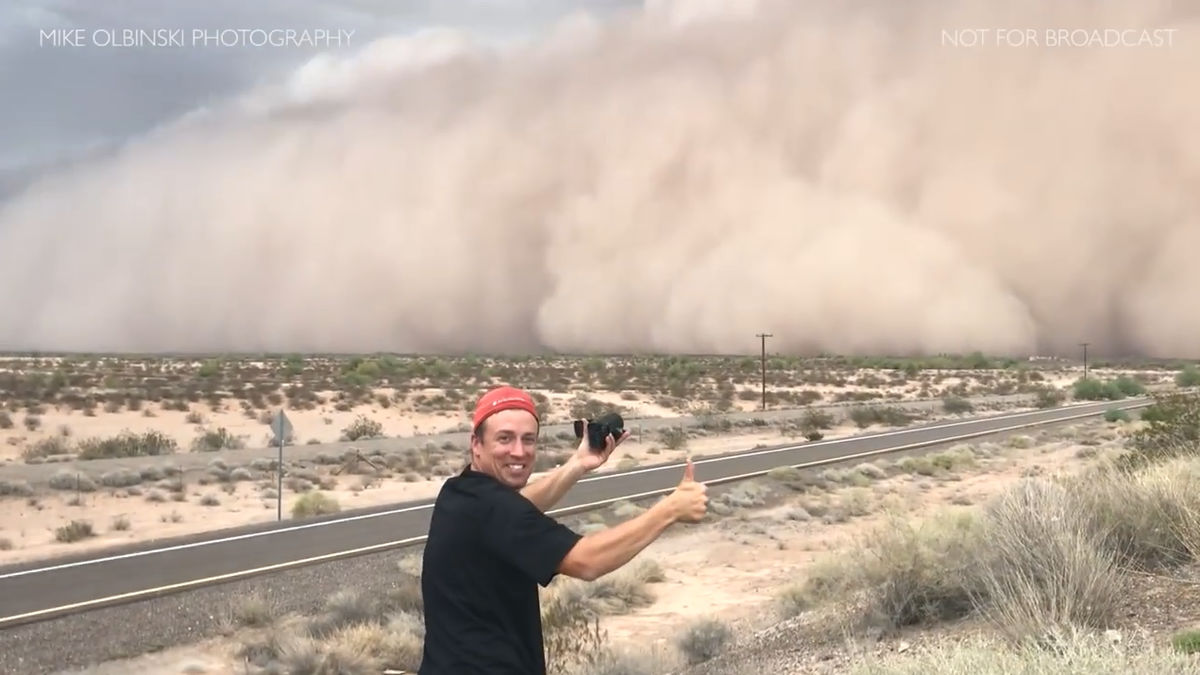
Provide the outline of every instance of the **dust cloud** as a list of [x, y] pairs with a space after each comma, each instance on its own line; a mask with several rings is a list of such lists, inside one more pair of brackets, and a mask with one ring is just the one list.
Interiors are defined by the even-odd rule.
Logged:
[[[509, 51], [485, 49], [449, 32], [381, 41], [351, 58], [314, 60], [285, 81], [188, 116], [130, 143], [117, 154], [45, 177], [0, 207], [0, 349], [113, 351], [686, 352], [757, 353], [759, 332], [773, 332], [770, 348], [782, 352], [1075, 354], [1084, 339], [1096, 353], [1200, 357], [1200, 266], [1200, 2], [1138, 0], [975, 2], [965, 0], [735, 1], [658, 2], [609, 21], [576, 14], [539, 42]], [[1131, 28], [1162, 41], [1158, 46], [1046, 44], [1050, 33], [1087, 41], [1086, 31]], [[982, 46], [953, 45], [977, 28]], [[996, 28], [1019, 29], [998, 46]]]

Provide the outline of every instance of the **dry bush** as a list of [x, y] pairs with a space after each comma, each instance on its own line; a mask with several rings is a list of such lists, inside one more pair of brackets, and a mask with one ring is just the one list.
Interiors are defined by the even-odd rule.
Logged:
[[[656, 649], [652, 650], [604, 647], [592, 661], [574, 669], [570, 675], [661, 675], [665, 673], [678, 673], [681, 665], [675, 654]], [[551, 675], [556, 675], [555, 671], [550, 671]]]
[[359, 415], [353, 422], [343, 429], [342, 434], [342, 440], [352, 441], [380, 437], [382, 434], [382, 424], [375, 420]]
[[48, 483], [51, 488], [56, 490], [86, 492], [94, 492], [97, 488], [96, 482], [87, 474], [78, 472], [72, 472], [65, 469], [56, 473], [49, 479]]
[[1197, 542], [1200, 531], [1195, 525], [1200, 516], [1200, 460], [1183, 457], [1136, 471], [1121, 471], [1106, 461], [1065, 483], [1089, 517], [1089, 525], [1103, 538], [1105, 547], [1116, 555], [1123, 565], [1141, 569], [1155, 569], [1183, 564], [1200, 559]]
[[214, 452], [227, 449], [241, 449], [245, 447], [245, 442], [243, 438], [234, 435], [225, 428], [221, 427], [214, 430], [205, 429], [193, 441], [190, 447], [192, 452]]
[[897, 519], [870, 533], [861, 548], [813, 570], [807, 582], [785, 591], [779, 600], [786, 616], [832, 601], [843, 601], [859, 619], [891, 628], [957, 618], [975, 612], [990, 620], [1008, 637], [1039, 639], [1073, 627], [1106, 627], [1114, 617], [1126, 568], [1162, 567], [1200, 561], [1200, 459], [1182, 457], [1137, 471], [1121, 471], [1105, 463], [1075, 478], [1023, 480], [988, 503], [976, 516], [960, 511], [958, 516], [943, 514], [917, 526]]
[[605, 647], [607, 636], [599, 627], [599, 617], [606, 615], [623, 614], [633, 609], [650, 605], [655, 599], [646, 584], [662, 581], [665, 577], [661, 567], [651, 559], [636, 560], [620, 570], [591, 583], [559, 576], [544, 593], [541, 601], [543, 626], [548, 672], [552, 674], [575, 672], [581, 668], [591, 672], [607, 663], [612, 665]]
[[56, 540], [62, 543], [71, 543], [95, 536], [95, 532], [91, 523], [85, 520], [72, 520], [71, 522], [56, 529], [55, 534]]
[[159, 431], [151, 430], [139, 434], [128, 431], [124, 431], [116, 437], [102, 439], [90, 438], [80, 441], [78, 445], [78, 457], [82, 460], [151, 456], [156, 456], [175, 453], [178, 449], [178, 444], [174, 439]]
[[1158, 675], [1180, 675], [1199, 671], [1196, 658], [1174, 652], [1149, 639], [1118, 641], [1105, 636], [1067, 630], [1056, 635], [1053, 650], [1030, 644], [1017, 645], [994, 639], [974, 637], [961, 643], [947, 639], [907, 653], [881, 656], [873, 652], [858, 656], [849, 671], [853, 675], [1061, 675], [1092, 675], [1100, 673], [1154, 673]]
[[269, 626], [275, 617], [275, 611], [272, 605], [264, 598], [258, 595], [251, 595], [240, 600], [231, 611], [231, 618], [238, 625], [252, 627]]
[[686, 659], [688, 664], [698, 664], [709, 660], [721, 654], [733, 640], [733, 634], [729, 625], [719, 619], [709, 618], [703, 618], [690, 623], [677, 639], [676, 644], [680, 651]]
[[307, 492], [295, 500], [291, 509], [293, 518], [304, 518], [340, 512], [340, 506], [337, 500], [321, 492]]
[[983, 544], [973, 555], [974, 563], [969, 568], [969, 589], [976, 594], [976, 605], [1001, 631], [1016, 639], [1051, 634], [1054, 630], [1074, 626], [1101, 628], [1113, 620], [1120, 594], [1121, 578], [1116, 555], [1104, 545], [1104, 538], [1091, 524], [1087, 507], [1058, 484], [1048, 481], [1022, 481], [988, 506], [982, 519]]
[[12, 481], [8, 480], [0, 480], [0, 497], [8, 496], [27, 497], [33, 496], [34, 492], [33, 488], [27, 481], [21, 480]]
[[607, 640], [607, 634], [599, 627], [599, 617], [589, 604], [585, 594], [575, 585], [570, 585], [554, 593], [547, 594], [542, 603], [541, 615], [547, 674], [560, 675], [598, 664], [602, 659], [603, 648]]

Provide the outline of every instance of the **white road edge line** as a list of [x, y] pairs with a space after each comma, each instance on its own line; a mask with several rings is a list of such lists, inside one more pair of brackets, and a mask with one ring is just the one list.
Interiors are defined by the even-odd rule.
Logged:
[[[286, 533], [393, 515], [432, 508], [432, 502], [402, 508], [262, 531], [153, 549], [60, 564], [1, 574], [0, 581], [29, 575], [141, 557]], [[791, 451], [801, 447], [809, 448], [855, 442], [868, 438], [879, 438], [919, 433], [941, 429], [989, 423], [999, 420], [1012, 419], [1047, 413], [1046, 409], [958, 421], [912, 429], [901, 429], [805, 443], [762, 450], [741, 452], [725, 457], [694, 459], [694, 465], [737, 460], [743, 458]], [[684, 463], [679, 463], [628, 471], [599, 474], [582, 479], [576, 484], [613, 479], [649, 472], [676, 470], [683, 467]], [[1102, 403], [1088, 403], [1077, 406], [1081, 408], [1103, 407]], [[1141, 405], [1127, 400], [1124, 404]]]
[[[13, 623], [42, 616], [101, 605], [193, 587], [208, 585], [263, 573], [392, 548], [398, 548], [427, 540], [427, 534], [414, 537], [337, 552], [199, 579], [131, 592], [0, 618], [0, 627]], [[869, 451], [788, 466], [799, 468], [841, 462], [862, 457], [896, 452], [924, 446], [946, 443], [981, 436], [1093, 416], [1095, 411], [1048, 420], [1029, 422], [1001, 428], [976, 431], [955, 436]], [[549, 511], [546, 513], [557, 515], [587, 510], [623, 500], [641, 498], [670, 492], [674, 487], [621, 496]], [[700, 482], [707, 484], [719, 484], [768, 474], [769, 469]], [[1141, 403], [1127, 403], [1109, 407], [1129, 408], [1139, 407]]]

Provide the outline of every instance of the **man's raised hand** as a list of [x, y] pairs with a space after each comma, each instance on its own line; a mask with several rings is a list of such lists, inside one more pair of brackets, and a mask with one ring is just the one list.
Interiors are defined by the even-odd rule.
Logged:
[[686, 461], [683, 478], [670, 497], [674, 504], [677, 520], [688, 522], [698, 522], [703, 519], [707, 511], [707, 486], [694, 480], [694, 466], [689, 456]]
[[616, 447], [626, 440], [631, 434], [630, 430], [626, 429], [619, 438], [614, 438], [611, 434], [606, 437], [606, 446], [602, 449], [592, 449], [589, 444], [587, 428], [587, 421], [583, 420], [583, 432], [581, 441], [575, 453], [575, 457], [584, 471], [592, 471], [603, 465], [613, 453]]

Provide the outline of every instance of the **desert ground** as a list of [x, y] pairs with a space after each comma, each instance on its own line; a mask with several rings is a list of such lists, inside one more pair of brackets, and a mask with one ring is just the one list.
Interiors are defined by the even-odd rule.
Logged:
[[[1073, 388], [1081, 373], [1076, 364], [1050, 360], [1004, 361], [975, 356], [921, 360], [768, 358], [767, 420], [752, 416], [761, 409], [761, 361], [749, 357], [537, 358], [517, 359], [392, 357], [266, 358], [4, 357], [0, 367], [0, 565], [97, 550], [111, 546], [275, 520], [279, 482], [272, 456], [245, 457], [247, 448], [265, 448], [274, 441], [269, 422], [282, 409], [292, 423], [283, 482], [283, 510], [292, 518], [435, 496], [443, 480], [463, 466], [469, 410], [478, 394], [494, 384], [515, 383], [533, 391], [548, 425], [619, 410], [635, 433], [605, 471], [803, 439], [842, 437], [864, 429], [894, 428], [918, 421], [1003, 409], [1056, 405], [1081, 393]], [[1103, 384], [1084, 397], [1118, 397], [1173, 383], [1180, 371], [1171, 364], [1093, 364], [1091, 381]], [[559, 431], [542, 439], [538, 470], [555, 467], [577, 444], [572, 434]], [[700, 419], [699, 427], [641, 430], [641, 422], [684, 417]], [[979, 404], [980, 398], [1023, 395], [1027, 403]], [[896, 406], [923, 400], [938, 404], [923, 411], [898, 412]]]
[[[1063, 425], [863, 463], [811, 470], [779, 469], [766, 477], [713, 490], [709, 516], [702, 524], [674, 528], [623, 569], [591, 584], [559, 578], [542, 594], [549, 655], [554, 675], [699, 675], [768, 673], [991, 673], [1200, 672], [1200, 476], [1195, 447], [1170, 442], [1200, 417], [1200, 395], [1164, 396], [1149, 412]], [[349, 587], [330, 597], [322, 613], [306, 616], [278, 612], [262, 597], [231, 599], [220, 637], [79, 671], [93, 675], [169, 673], [347, 673], [412, 672], [420, 653], [419, 550], [396, 556], [397, 591], [382, 599], [365, 598]], [[585, 531], [625, 519], [650, 503], [621, 503], [571, 522]]]
[[[1194, 365], [1093, 363], [1086, 379], [1077, 363], [1038, 359], [1003, 361], [976, 356], [935, 359], [768, 359], [767, 411], [761, 411], [758, 359], [710, 357], [499, 359], [365, 358], [196, 359], [11, 357], [1, 362], [6, 460], [0, 467], [0, 565], [275, 519], [277, 469], [269, 453], [245, 462], [246, 452], [271, 444], [270, 414], [283, 408], [295, 427], [284, 472], [284, 506], [288, 519], [430, 496], [464, 461], [468, 410], [477, 394], [499, 382], [531, 388], [549, 425], [618, 409], [638, 432], [603, 469], [613, 470], [795, 440], [836, 437], [934, 419], [1153, 393], [1166, 398], [1200, 384]], [[1056, 524], [1000, 521], [1000, 516], [1083, 517], [1032, 502], [1064, 498], [1057, 477], [1085, 475], [1147, 450], [1144, 434], [1162, 424], [1185, 425], [1200, 417], [1200, 402], [1186, 404], [1157, 404], [1144, 420], [1126, 414], [863, 464], [802, 471], [783, 467], [766, 478], [714, 488], [709, 518], [701, 525], [676, 528], [627, 568], [591, 585], [560, 579], [543, 596], [549, 652], [555, 675], [617, 673], [934, 672], [933, 664], [971, 658], [986, 664], [1005, 654], [1012, 627], [1054, 630], [1062, 644], [1121, 671], [1115, 647], [1159, 648], [1157, 672], [1188, 672], [1195, 662], [1168, 647], [1200, 619], [1199, 603], [1175, 602], [1143, 622], [1137, 598], [1098, 597], [1090, 615], [1040, 587], [1019, 598], [999, 580], [963, 572], [976, 567], [1003, 573], [973, 536], [1054, 542]], [[315, 616], [282, 613], [261, 597], [230, 599], [220, 636], [98, 666], [93, 673], [410, 672], [420, 655], [419, 548], [397, 556], [398, 590], [381, 597], [344, 588]], [[1200, 473], [1164, 455], [1145, 477], [1110, 486], [1112, 503], [1090, 502], [1091, 511], [1111, 515], [1092, 529], [1109, 533], [1093, 542], [1066, 542], [1043, 565], [1075, 565], [1050, 572], [1085, 590], [1106, 583], [1183, 599], [1193, 586], [1198, 509], [1182, 483], [1149, 496], [1137, 495], [1164, 480], [1186, 481]], [[1179, 541], [1144, 543], [1145, 548], [1175, 546], [1170, 578], [1156, 586], [1113, 553], [1104, 579], [1071, 579], [1084, 565], [1068, 548], [1109, 544], [1115, 530], [1130, 540], [1154, 531], [1151, 503], [1178, 522]], [[622, 503], [569, 520], [583, 531], [603, 527], [645, 509], [646, 503]], [[550, 469], [577, 445], [569, 431], [543, 434], [538, 469]], [[650, 426], [650, 421], [686, 419], [695, 424]], [[780, 641], [804, 648], [779, 650]]]

